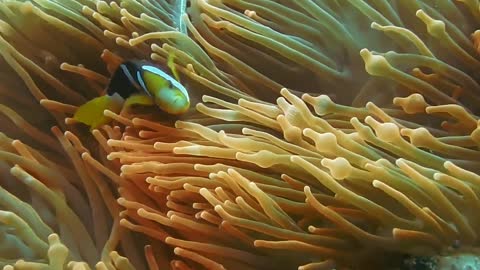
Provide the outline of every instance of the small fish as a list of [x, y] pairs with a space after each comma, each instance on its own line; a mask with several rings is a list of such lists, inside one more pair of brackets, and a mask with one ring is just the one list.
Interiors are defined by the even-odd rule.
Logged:
[[187, 111], [190, 105], [190, 99], [187, 91], [181, 83], [173, 61], [174, 55], [170, 54], [167, 63], [173, 75], [173, 77], [155, 65], [147, 61], [126, 61], [119, 66], [111, 78], [105, 95], [92, 99], [78, 108], [73, 117], [76, 121], [83, 123], [94, 129], [109, 122], [109, 118], [103, 115], [103, 111], [107, 109], [117, 113], [125, 106], [139, 105], [150, 106], [157, 105], [161, 110], [174, 115], [182, 114]]

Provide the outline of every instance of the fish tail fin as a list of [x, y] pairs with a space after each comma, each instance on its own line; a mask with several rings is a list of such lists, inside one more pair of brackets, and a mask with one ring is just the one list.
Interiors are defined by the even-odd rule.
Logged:
[[180, 81], [180, 77], [176, 68], [175, 65], [174, 58], [175, 60], [175, 53], [173, 51], [169, 53], [167, 61], [167, 66], [169, 67], [173, 74], [175, 78], [179, 83]]
[[78, 108], [74, 115], [73, 119], [79, 122], [89, 125], [91, 129], [95, 129], [107, 123], [112, 120], [104, 115], [104, 110], [109, 110], [118, 114], [122, 108], [123, 104], [123, 98], [117, 94], [111, 95], [113, 96], [107, 95], [101, 96], [93, 99], [84, 104]]

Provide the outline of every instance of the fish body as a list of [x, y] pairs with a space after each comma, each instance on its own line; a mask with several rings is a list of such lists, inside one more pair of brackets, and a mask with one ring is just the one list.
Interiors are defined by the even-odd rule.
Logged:
[[109, 122], [109, 119], [103, 115], [103, 111], [107, 109], [117, 113], [125, 106], [129, 106], [138, 104], [147, 106], [156, 105], [162, 110], [170, 114], [176, 115], [181, 114], [187, 111], [190, 105], [190, 99], [186, 88], [181, 84], [173, 62], [173, 57], [169, 57], [168, 66], [171, 69], [173, 76], [169, 74], [157, 66], [147, 61], [138, 61], [132, 60], [126, 61], [119, 66], [112, 76], [108, 85], [104, 96], [98, 97], [90, 101], [79, 107], [74, 116], [74, 119], [89, 126], [93, 129]]

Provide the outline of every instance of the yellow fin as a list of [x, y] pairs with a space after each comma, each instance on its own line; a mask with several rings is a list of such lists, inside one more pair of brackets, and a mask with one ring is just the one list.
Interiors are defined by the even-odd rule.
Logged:
[[111, 119], [105, 116], [103, 111], [107, 109], [115, 113], [119, 113], [123, 105], [123, 99], [117, 94], [112, 96], [106, 95], [92, 99], [78, 108], [73, 117], [76, 121], [83, 123], [89, 126], [93, 129], [108, 123]]
[[175, 58], [175, 54], [174, 52], [170, 52], [168, 56], [167, 65], [169, 67], [173, 74], [175, 78], [178, 82], [180, 82], [180, 78], [177, 70], [176, 69], [174, 60]]
[[138, 105], [151, 106], [155, 105], [153, 98], [149, 96], [141, 94], [134, 94], [136, 95], [132, 95], [126, 99], [124, 106], [128, 107], [127, 108], [133, 105]]

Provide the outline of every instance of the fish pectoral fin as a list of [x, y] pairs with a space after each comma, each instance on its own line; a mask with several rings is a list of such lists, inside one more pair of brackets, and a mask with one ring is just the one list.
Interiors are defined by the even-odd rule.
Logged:
[[93, 129], [108, 123], [111, 119], [103, 115], [105, 110], [109, 110], [115, 113], [119, 113], [121, 111], [123, 104], [123, 99], [117, 95], [109, 96], [110, 95], [105, 95], [93, 99], [84, 104], [78, 108], [73, 117], [73, 119], [77, 121], [85, 124], [89, 126]]
[[154, 101], [150, 96], [141, 94], [134, 94], [136, 95], [132, 95], [126, 99], [124, 106], [125, 106], [128, 108], [134, 105], [151, 106], [155, 105]]

